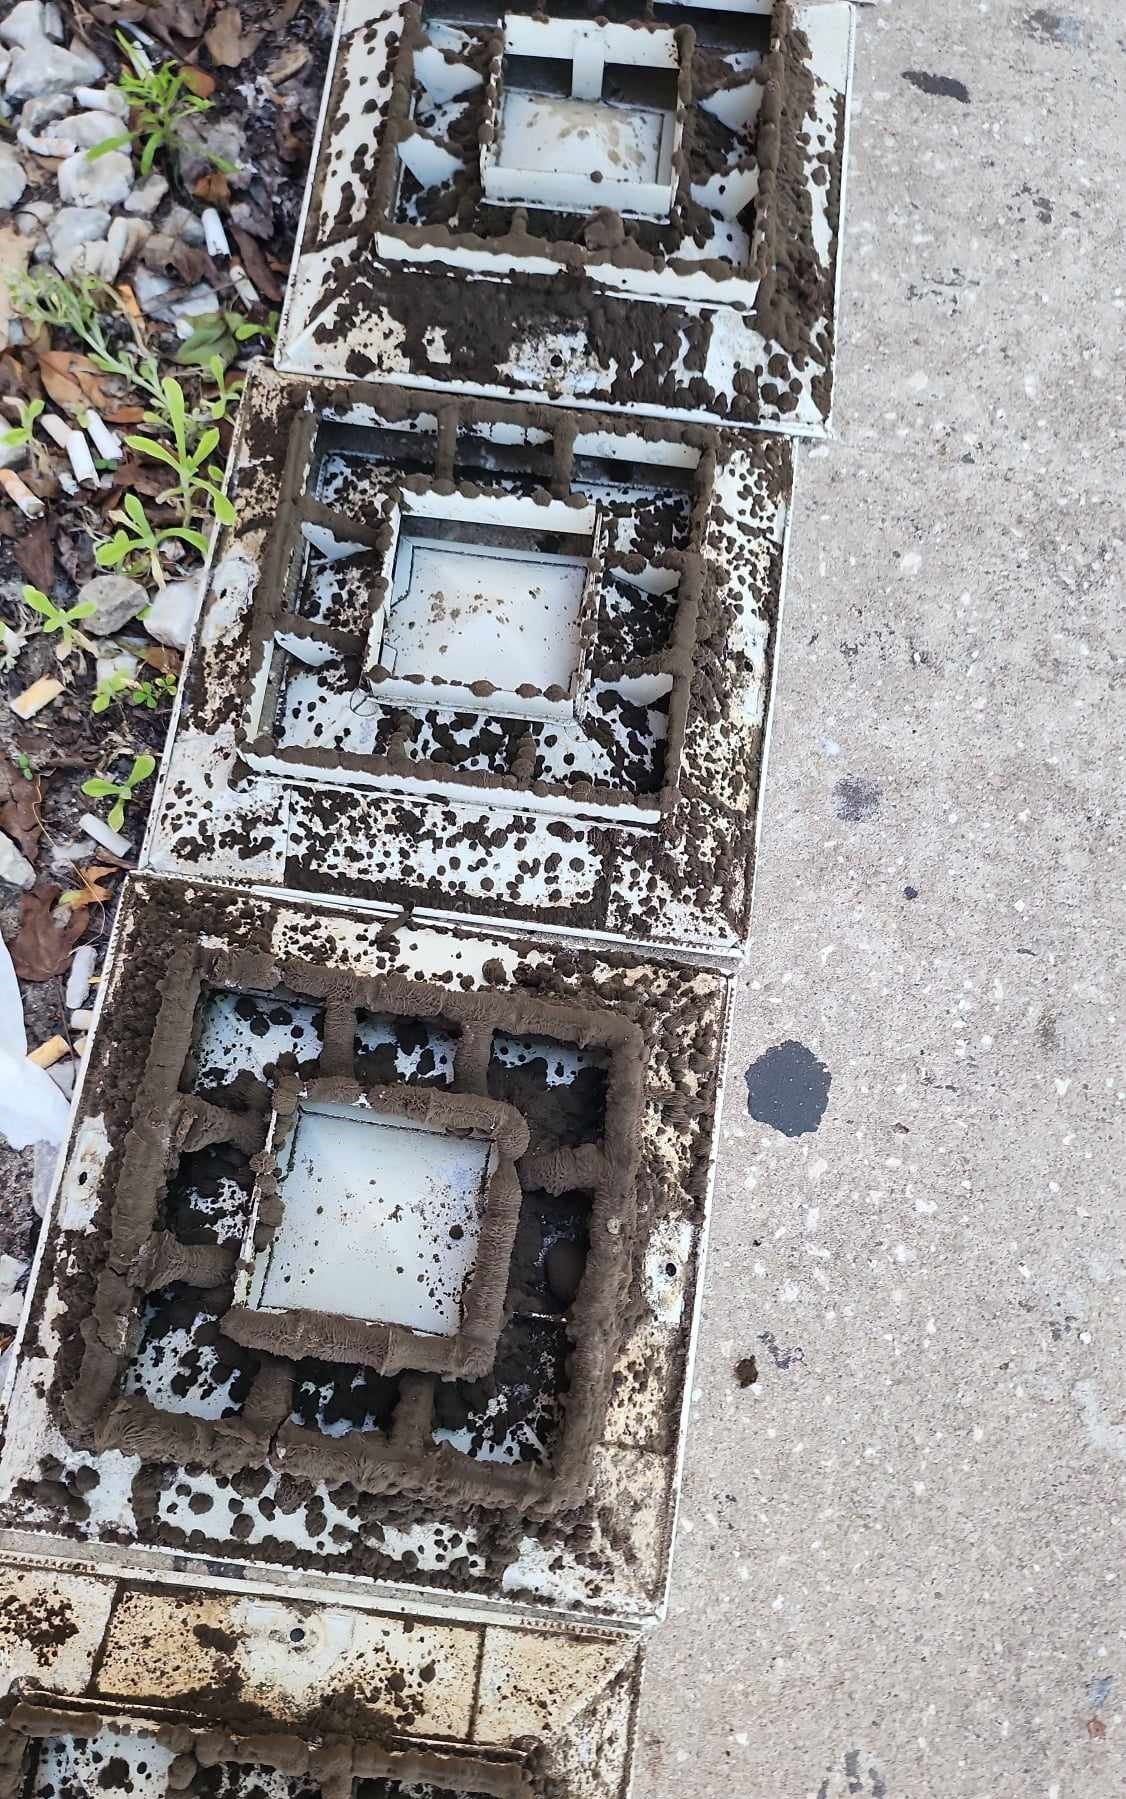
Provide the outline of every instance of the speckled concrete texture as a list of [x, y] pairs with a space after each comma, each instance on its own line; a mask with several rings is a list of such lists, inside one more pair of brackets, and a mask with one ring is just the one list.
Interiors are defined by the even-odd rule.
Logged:
[[639, 1799], [1120, 1799], [1126, 1788], [1126, 1380], [1118, 977], [1121, 952], [1122, 632], [1122, 78], [1126, 15], [1099, 0], [1062, 0], [1066, 13], [998, 0], [896, 0], [860, 13], [836, 441], [805, 456], [800, 482], [750, 972], [740, 991], [671, 1617], [651, 1646], [636, 1790]]

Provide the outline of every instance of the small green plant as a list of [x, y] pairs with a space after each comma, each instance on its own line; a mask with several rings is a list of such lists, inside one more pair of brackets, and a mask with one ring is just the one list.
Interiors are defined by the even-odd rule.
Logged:
[[138, 339], [137, 351], [115, 348], [109, 336], [104, 319], [115, 315], [134, 327], [115, 289], [99, 278], [85, 275], [69, 279], [46, 267], [18, 278], [11, 283], [12, 305], [21, 316], [41, 325], [72, 332], [86, 347], [95, 366], [103, 373], [115, 376], [144, 391], [157, 407], [164, 406], [158, 362]]
[[108, 516], [118, 527], [111, 537], [98, 545], [95, 551], [95, 562], [102, 569], [122, 568], [134, 575], [149, 572], [156, 583], [163, 585], [165, 576], [160, 554], [161, 545], [170, 540], [180, 540], [201, 555], [206, 555], [207, 539], [202, 532], [185, 524], [155, 528], [149, 520], [141, 500], [134, 494], [124, 494], [121, 509], [111, 510]]
[[14, 758], [16, 766], [20, 774], [29, 781], [34, 779], [34, 771], [29, 758], [25, 752], [17, 751]]
[[[101, 140], [86, 152], [91, 161], [115, 150], [140, 144], [140, 168], [143, 175], [150, 174], [157, 154], [163, 150], [177, 166], [183, 147], [182, 132], [188, 122], [211, 109], [212, 101], [193, 92], [183, 68], [170, 62], [151, 69], [141, 63], [130, 40], [120, 31], [115, 36], [128, 65], [120, 74], [117, 85], [129, 104], [131, 122], [122, 132]], [[228, 160], [204, 149], [207, 160], [222, 173], [232, 173], [234, 166]]]
[[91, 704], [91, 712], [97, 714], [105, 712], [113, 702], [127, 696], [131, 704], [154, 712], [164, 700], [173, 698], [177, 689], [177, 678], [173, 675], [165, 673], [138, 680], [116, 669], [98, 681]]
[[21, 590], [24, 604], [44, 621], [39, 628], [44, 635], [58, 634], [59, 641], [56, 647], [56, 655], [61, 662], [75, 647], [94, 653], [95, 648], [86, 636], [75, 628], [76, 622], [92, 614], [96, 609], [94, 601], [78, 602], [68, 610], [61, 609], [42, 591], [30, 585], [24, 585]]
[[150, 777], [156, 766], [155, 760], [151, 755], [143, 754], [135, 758], [131, 771], [124, 781], [119, 783], [100, 776], [92, 777], [82, 784], [82, 792], [90, 797], [101, 798], [113, 797], [114, 802], [106, 819], [111, 830], [120, 831], [125, 817], [125, 809], [134, 796], [135, 789]]
[[145, 679], [134, 682], [129, 697], [133, 705], [143, 707], [154, 712], [164, 700], [172, 698], [176, 694], [177, 682], [175, 676], [168, 674], [160, 674], [151, 679]]
[[243, 345], [255, 337], [269, 338], [268, 326], [248, 319], [241, 313], [231, 310], [218, 310], [213, 313], [196, 315], [193, 329], [176, 354], [175, 361], [181, 365], [212, 369], [215, 360], [225, 369], [234, 361]]
[[228, 382], [224, 366], [217, 356], [211, 358], [208, 364], [209, 371], [216, 385], [217, 392], [211, 399], [205, 402], [212, 422], [222, 422], [230, 416], [231, 410], [239, 401], [245, 384], [241, 378]]
[[209, 513], [222, 524], [234, 523], [235, 509], [221, 491], [222, 469], [208, 461], [221, 441], [219, 430], [211, 425], [192, 443], [193, 432], [182, 387], [173, 377], [165, 377], [161, 384], [165, 411], [174, 441], [173, 448], [144, 435], [130, 435], [124, 440], [130, 449], [170, 467], [177, 481], [157, 497], [161, 503], [174, 503], [179, 509], [183, 525], [189, 527], [194, 516]]
[[26, 400], [17, 397], [16, 402], [19, 412], [19, 424], [0, 434], [0, 445], [11, 447], [26, 445], [31, 441], [35, 422], [44, 410], [44, 400], [37, 398]]
[[98, 714], [105, 712], [116, 699], [131, 686], [129, 677], [120, 671], [114, 671], [98, 681], [91, 704], [91, 713]]

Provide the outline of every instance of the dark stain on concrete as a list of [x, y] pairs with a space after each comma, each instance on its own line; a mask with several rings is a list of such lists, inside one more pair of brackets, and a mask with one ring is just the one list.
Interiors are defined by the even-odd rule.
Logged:
[[1082, 22], [1077, 16], [1060, 14], [1046, 9], [1037, 9], [1026, 16], [1024, 23], [1026, 32], [1038, 38], [1045, 38], [1069, 48], [1077, 48], [1082, 44], [1083, 32]]
[[848, 822], [862, 822], [874, 817], [879, 808], [881, 790], [876, 783], [866, 778], [846, 776], [837, 781], [833, 789], [834, 807], [837, 817]]
[[909, 900], [915, 900], [919, 895], [919, 891], [915, 886], [908, 885], [903, 888], [904, 897]]
[[1046, 1011], [1039, 1018], [1036, 1027], [1036, 1039], [1039, 1046], [1046, 1054], [1055, 1054], [1059, 1048], [1059, 1041], [1057, 1024], [1055, 1016], [1051, 1013]]
[[[843, 1762], [846, 1790], [849, 1795], [868, 1795], [870, 1799], [888, 1799], [888, 1787], [878, 1768], [872, 1764], [862, 1771], [860, 1750], [850, 1750], [844, 1755]], [[818, 1790], [818, 1799], [829, 1799], [832, 1775], [825, 1778]], [[839, 1787], [833, 1787], [834, 1792], [839, 1791]]]
[[758, 1340], [765, 1346], [776, 1369], [785, 1371], [804, 1362], [804, 1350], [800, 1345], [787, 1348], [780, 1347], [772, 1331], [760, 1333]]
[[746, 1389], [754, 1385], [758, 1379], [758, 1369], [754, 1355], [744, 1358], [735, 1364], [734, 1373], [741, 1389]]
[[766, 1050], [745, 1071], [750, 1116], [792, 1138], [817, 1130], [826, 1110], [832, 1077], [827, 1066], [818, 1059], [808, 1047], [794, 1040], [787, 1040]]
[[917, 70], [902, 71], [904, 79], [925, 94], [937, 97], [948, 97], [968, 105], [970, 101], [969, 90], [961, 80], [947, 76], [939, 75]]

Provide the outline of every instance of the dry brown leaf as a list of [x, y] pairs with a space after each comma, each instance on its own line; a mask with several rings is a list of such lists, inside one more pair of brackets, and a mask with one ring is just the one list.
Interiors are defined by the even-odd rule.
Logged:
[[89, 538], [84, 532], [77, 536], [60, 530], [55, 545], [56, 555], [75, 585], [80, 585], [96, 572]]
[[33, 397], [36, 391], [37, 383], [33, 369], [28, 368], [10, 351], [5, 351], [0, 357], [0, 390], [6, 396]]
[[300, 119], [295, 119], [286, 111], [279, 111], [275, 120], [275, 139], [279, 155], [283, 161], [294, 162], [307, 160], [311, 154], [311, 134]]
[[33, 524], [29, 530], [13, 544], [13, 556], [31, 585], [51, 595], [55, 580], [55, 553], [52, 532], [46, 516]]
[[40, 351], [37, 358], [39, 374], [45, 390], [55, 404], [74, 410], [84, 410], [92, 404], [101, 412], [112, 403], [104, 386], [101, 374], [89, 358], [73, 351]]
[[219, 273], [205, 249], [165, 237], [155, 250], [155, 238], [146, 248], [146, 264], [157, 273], [176, 273], [185, 286], [191, 287], [202, 281], [216, 288], [222, 283]]
[[104, 884], [107, 879], [111, 879], [121, 871], [112, 865], [92, 864], [75, 870], [81, 885], [73, 891], [72, 897], [68, 897], [68, 905], [72, 911], [79, 911], [93, 904], [109, 904], [113, 898], [112, 890]]
[[308, 46], [297, 41], [284, 49], [266, 69], [266, 78], [275, 86], [280, 86], [302, 71], [310, 61], [310, 52]]
[[101, 0], [89, 8], [93, 17], [103, 24], [116, 27], [125, 22], [134, 23], [144, 21], [149, 16], [143, 0], [113, 0], [112, 4], [107, 0]]
[[15, 841], [26, 858], [34, 863], [43, 830], [40, 812], [42, 789], [38, 777], [27, 778], [5, 758], [0, 757], [0, 828]]
[[171, 35], [192, 39], [199, 39], [211, 10], [211, 0], [160, 0], [145, 13], [145, 25], [171, 45]]
[[156, 467], [128, 458], [110, 470], [111, 486], [104, 496], [104, 506], [116, 504], [122, 490], [127, 489], [153, 497], [165, 491], [169, 484], [170, 475], [163, 465]]
[[226, 6], [217, 12], [214, 23], [204, 36], [204, 42], [214, 62], [220, 67], [233, 68], [239, 66], [256, 48], [262, 36], [261, 32], [244, 32], [240, 12], [237, 6]]
[[266, 299], [277, 302], [282, 299], [282, 290], [274, 276], [258, 241], [250, 234], [232, 224], [230, 228], [237, 242], [246, 271], [259, 294]]
[[110, 424], [131, 425], [144, 422], [145, 410], [142, 406], [110, 403], [104, 408], [98, 408], [104, 420]]
[[155, 644], [145, 650], [140, 661], [162, 673], [178, 675], [182, 660], [180, 653], [170, 646]]
[[224, 207], [229, 203], [231, 195], [230, 184], [221, 170], [212, 169], [199, 177], [192, 187], [193, 195], [207, 204]]
[[85, 931], [87, 921], [84, 909], [72, 913], [61, 927], [55, 924], [52, 913], [61, 891], [56, 884], [40, 884], [21, 898], [19, 930], [9, 946], [15, 971], [22, 980], [41, 982], [60, 974], [67, 968], [72, 950]]
[[181, 70], [186, 86], [200, 98], [210, 98], [216, 87], [216, 80], [208, 71], [193, 65], [183, 65]]

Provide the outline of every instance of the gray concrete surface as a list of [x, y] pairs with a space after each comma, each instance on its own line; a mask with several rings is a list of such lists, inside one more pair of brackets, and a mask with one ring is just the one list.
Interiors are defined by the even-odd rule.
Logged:
[[[805, 457], [796, 523], [750, 973], [741, 986], [672, 1610], [650, 1653], [636, 1789], [640, 1799], [839, 1799], [1119, 1799], [1126, 1791], [1126, 1359], [1123, 1354], [1122, 1089], [1116, 1014], [1121, 932], [1122, 588], [1122, 227], [1125, 13], [1099, 0], [1059, 0], [1067, 15], [1001, 0], [896, 0], [860, 14], [836, 443]], [[787, 1040], [807, 1046], [832, 1077], [820, 1126], [793, 1138], [748, 1116], [744, 1069]], [[903, 71], [951, 77], [969, 94], [925, 93]], [[758, 1382], [741, 1390], [732, 1365], [754, 1354]]]

